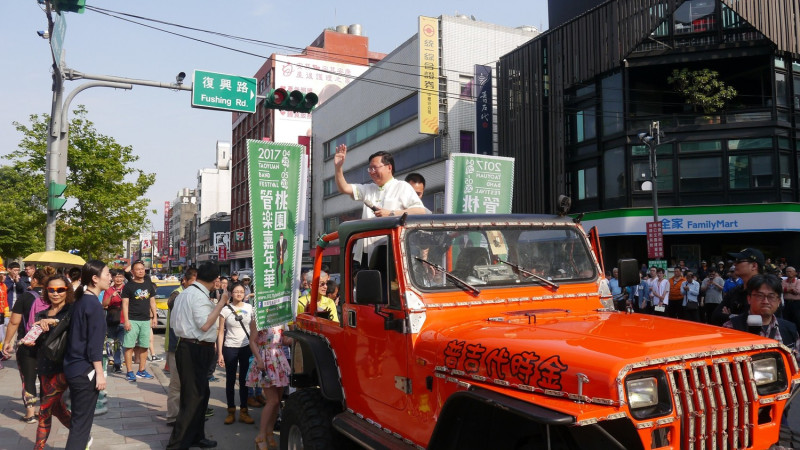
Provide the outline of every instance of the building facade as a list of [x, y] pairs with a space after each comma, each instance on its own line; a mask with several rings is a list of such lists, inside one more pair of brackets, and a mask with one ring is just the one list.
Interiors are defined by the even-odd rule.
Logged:
[[176, 194], [176, 198], [171, 203], [169, 219], [169, 252], [171, 252], [169, 258], [169, 270], [186, 267], [192, 258], [191, 254], [192, 230], [196, 228], [197, 200], [196, 190], [187, 188], [183, 188]]
[[[256, 73], [258, 95], [264, 95], [276, 88], [314, 92], [318, 95], [320, 105], [385, 55], [369, 51], [368, 38], [362, 35], [360, 25], [340, 26], [333, 30], [326, 30], [300, 55], [284, 55], [272, 54]], [[235, 270], [252, 267], [252, 248], [250, 232], [250, 207], [247, 180], [247, 139], [268, 140], [278, 142], [299, 143], [308, 147], [311, 125], [311, 114], [265, 109], [263, 98], [257, 105], [256, 114], [233, 113], [232, 134], [232, 173], [230, 189], [231, 215], [231, 269]]]
[[219, 213], [230, 214], [231, 208], [230, 200], [231, 172], [231, 146], [229, 142], [217, 141], [214, 168], [205, 168], [198, 171], [196, 189], [198, 201], [197, 211], [199, 223], [206, 222], [210, 217]]
[[[502, 57], [498, 63], [500, 154], [516, 158], [514, 212], [553, 213], [560, 193], [572, 196], [574, 212], [584, 212], [585, 227], [598, 226], [608, 262], [624, 256], [647, 260], [646, 222], [654, 220], [649, 149], [638, 137], [656, 121], [664, 135], [656, 148], [659, 219], [664, 227], [665, 260], [685, 259], [690, 265], [750, 246], [761, 248], [769, 256], [800, 261], [800, 192], [798, 188], [798, 112], [800, 108], [800, 42], [794, 12], [800, 11], [799, 0], [758, 1], [754, 0], [610, 0], [577, 16]], [[729, 101], [712, 107], [677, 89], [682, 70], [697, 74], [717, 72], [717, 79], [737, 92]], [[711, 81], [694, 83], [708, 87]]]
[[[338, 144], [347, 144], [348, 150], [344, 171], [349, 183], [371, 183], [366, 170], [369, 155], [379, 151], [391, 152], [395, 161], [395, 177], [402, 180], [408, 173], [417, 172], [426, 178], [426, 188], [423, 201], [427, 208], [435, 212], [442, 212], [444, 207], [445, 161], [450, 154], [458, 152], [496, 154], [496, 133], [492, 131], [491, 145], [480, 147], [476, 145], [476, 102], [473, 93], [476, 65], [491, 65], [502, 54], [524, 43], [539, 33], [531, 27], [510, 28], [482, 22], [466, 17], [440, 16], [439, 21], [439, 128], [439, 135], [421, 134], [419, 114], [420, 59], [418, 34], [414, 35], [314, 112], [314, 124], [312, 140], [312, 182], [311, 187], [312, 237], [335, 231], [341, 222], [361, 218], [362, 205], [349, 197], [338, 193], [334, 179], [333, 155]], [[339, 248], [329, 248], [333, 253]]]

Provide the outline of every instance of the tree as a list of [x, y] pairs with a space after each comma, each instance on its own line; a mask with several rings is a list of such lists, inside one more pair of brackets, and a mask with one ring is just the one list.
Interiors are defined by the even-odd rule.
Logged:
[[719, 73], [711, 69], [691, 70], [685, 68], [673, 70], [672, 75], [667, 77], [668, 84], [672, 85], [675, 92], [683, 96], [686, 104], [693, 106], [693, 111], [697, 112], [699, 107], [706, 114], [711, 114], [725, 108], [726, 104], [738, 94], [735, 88], [728, 86], [722, 81], [718, 79]]
[[[70, 123], [66, 199], [71, 200], [58, 215], [56, 247], [60, 249], [78, 249], [84, 258], [105, 258], [120, 251], [124, 240], [144, 229], [148, 225], [146, 192], [155, 181], [155, 174], [148, 174], [131, 166], [140, 158], [132, 152], [132, 147], [120, 145], [111, 137], [99, 133], [87, 118], [89, 112], [81, 105], [75, 110]], [[37, 211], [35, 229], [44, 231], [46, 190], [44, 184], [45, 156], [46, 152], [48, 115], [31, 115], [29, 126], [14, 122], [14, 126], [23, 136], [18, 152], [11, 155], [14, 170], [34, 185], [24, 189], [34, 189], [37, 200], [31, 207]], [[36, 250], [43, 250], [43, 241], [40, 237]], [[4, 250], [0, 239], [0, 252]]]
[[45, 218], [44, 207], [46, 200], [46, 193], [43, 175], [31, 177], [25, 176], [12, 166], [0, 166], [0, 215], [0, 254], [13, 258], [24, 256], [44, 248], [44, 232]]

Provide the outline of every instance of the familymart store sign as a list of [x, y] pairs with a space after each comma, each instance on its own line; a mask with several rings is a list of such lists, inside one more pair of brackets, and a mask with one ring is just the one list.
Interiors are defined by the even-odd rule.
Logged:
[[[789, 231], [800, 231], [800, 204], [786, 203], [782, 204], [732, 205], [693, 207], [669, 207], [659, 209], [659, 217], [666, 235], [717, 233], [735, 233]], [[585, 214], [582, 223], [586, 230], [596, 226], [601, 237], [631, 235], [646, 235], [646, 223], [653, 220], [653, 210], [649, 208], [637, 208], [589, 213]]]

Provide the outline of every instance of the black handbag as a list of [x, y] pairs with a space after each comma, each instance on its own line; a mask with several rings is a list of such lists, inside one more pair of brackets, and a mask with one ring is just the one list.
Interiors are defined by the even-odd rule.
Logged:
[[57, 362], [63, 361], [63, 359], [68, 340], [72, 311], [68, 311], [64, 318], [60, 320], [58, 324], [48, 332], [44, 344], [40, 350], [46, 358], [52, 361]]

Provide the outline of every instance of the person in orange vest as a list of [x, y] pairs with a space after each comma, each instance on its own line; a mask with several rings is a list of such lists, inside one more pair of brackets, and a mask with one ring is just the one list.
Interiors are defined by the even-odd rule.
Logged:
[[681, 291], [681, 287], [686, 280], [683, 275], [682, 269], [679, 267], [674, 267], [674, 275], [669, 280], [669, 290], [668, 299], [669, 299], [667, 315], [673, 318], [683, 318], [683, 314], [682, 312], [683, 308], [682, 304], [683, 300], [683, 292]]

